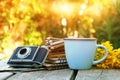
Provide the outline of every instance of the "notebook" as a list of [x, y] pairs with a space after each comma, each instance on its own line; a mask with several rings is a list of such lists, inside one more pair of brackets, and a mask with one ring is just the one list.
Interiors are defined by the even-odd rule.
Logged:
[[43, 64], [46, 69], [51, 70], [63, 69], [68, 68], [67, 62], [66, 58], [48, 58], [50, 59], [46, 59], [45, 63]]

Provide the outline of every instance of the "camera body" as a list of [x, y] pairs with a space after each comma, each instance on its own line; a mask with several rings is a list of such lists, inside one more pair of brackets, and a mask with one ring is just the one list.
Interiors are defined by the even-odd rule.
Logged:
[[49, 50], [47, 46], [19, 46], [21, 47], [17, 47], [14, 51], [12, 55], [8, 61], [7, 64], [13, 67], [42, 67], [42, 65], [45, 61], [49, 52]]

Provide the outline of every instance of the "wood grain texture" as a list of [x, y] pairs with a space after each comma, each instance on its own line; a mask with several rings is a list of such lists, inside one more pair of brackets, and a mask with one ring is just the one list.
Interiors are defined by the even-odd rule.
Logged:
[[70, 80], [71, 76], [72, 76], [73, 70], [66, 69], [62, 69], [60, 70], [46, 71], [41, 71], [31, 72], [21, 73], [17, 73], [17, 74], [13, 76], [6, 80]]
[[0, 74], [0, 80], [4, 80], [13, 75], [13, 73], [7, 72], [3, 72], [1, 73]]
[[[10, 72], [0, 72], [0, 80], [3, 80], [7, 78], [12, 75], [14, 74]], [[9, 60], [4, 60], [0, 61], [0, 70], [4, 70], [7, 66], [8, 68], [7, 61]]]
[[118, 69], [92, 69], [88, 70], [79, 70], [75, 80], [120, 80], [120, 70]]

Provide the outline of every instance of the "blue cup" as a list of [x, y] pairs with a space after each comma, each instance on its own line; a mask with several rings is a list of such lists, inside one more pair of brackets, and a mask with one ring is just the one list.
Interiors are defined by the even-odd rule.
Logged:
[[[93, 66], [91, 65], [94, 65], [101, 62], [106, 59], [107, 55], [108, 55], [108, 51], [106, 47], [102, 45], [98, 45], [96, 42], [96, 38], [64, 38], [64, 40], [65, 52], [68, 65], [70, 69], [77, 69], [75, 70], [84, 69], [89, 69]], [[94, 56], [97, 48], [103, 48], [105, 51], [105, 55], [100, 59], [96, 61], [94, 61]]]

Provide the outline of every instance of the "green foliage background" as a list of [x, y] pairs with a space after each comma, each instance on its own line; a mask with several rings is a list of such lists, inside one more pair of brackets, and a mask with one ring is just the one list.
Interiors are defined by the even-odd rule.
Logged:
[[[120, 47], [120, 23], [120, 1], [118, 0], [109, 0], [89, 0], [88, 1], [87, 4], [88, 11], [86, 10], [83, 15], [78, 15], [78, 11], [77, 6], [74, 15], [65, 16], [67, 15], [62, 13], [57, 12], [53, 12], [50, 8], [51, 8], [51, 4], [56, 3], [62, 1], [62, 0], [0, 0], [0, 46], [0, 52], [4, 52], [2, 51], [7, 48], [11, 48], [13, 49], [15, 48], [17, 44], [22, 45], [39, 45], [44, 44], [46, 37], [60, 37], [62, 38], [75, 35], [76, 30], [78, 33], [77, 37], [96, 37], [98, 40], [98, 44], [99, 42], [108, 40], [112, 42], [115, 47], [116, 48]], [[101, 11], [102, 13], [98, 16], [94, 14], [88, 12], [91, 7], [92, 6], [99, 3], [101, 3], [99, 5], [103, 7], [104, 7]], [[69, 0], [63, 0], [70, 3], [76, 3], [80, 5], [86, 2], [87, 0], [73, 0], [75, 1]], [[61, 23], [62, 18], [66, 18], [67, 22], [67, 26], [63, 26]], [[92, 9], [92, 11], [96, 11], [93, 9]], [[65, 29], [66, 31], [63, 30]]]

